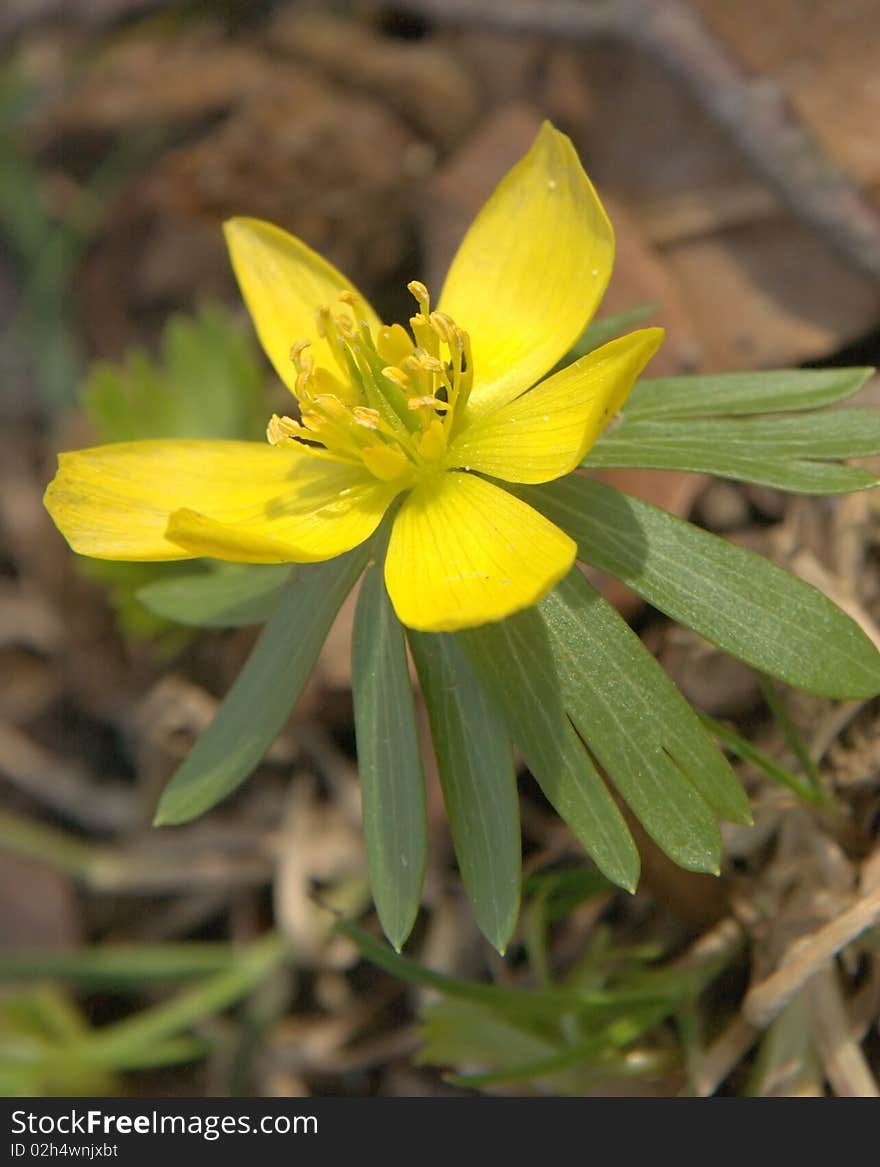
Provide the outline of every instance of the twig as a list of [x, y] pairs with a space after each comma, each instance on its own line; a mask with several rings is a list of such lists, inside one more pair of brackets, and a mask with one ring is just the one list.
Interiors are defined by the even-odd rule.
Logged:
[[66, 873], [94, 891], [115, 894], [157, 894], [187, 889], [205, 889], [221, 887], [265, 884], [271, 880], [274, 866], [267, 847], [240, 854], [225, 853], [218, 847], [198, 849], [194, 833], [182, 833], [146, 848], [141, 852], [85, 841], [47, 825], [5, 812], [0, 812], [0, 848], [37, 860]]
[[529, 34], [568, 39], [586, 40], [596, 36], [625, 35], [632, 20], [632, 10], [640, 0], [593, 0], [589, 4], [578, 0], [487, 0], [477, 5], [471, 0], [406, 0], [399, 7], [419, 14], [439, 23], [482, 27], [520, 34]]
[[827, 965], [815, 974], [806, 989], [811, 1026], [825, 1074], [836, 1095], [844, 1097], [880, 1097], [880, 1091], [859, 1045], [852, 1035], [852, 1028], [840, 986], [836, 968]]
[[772, 184], [795, 215], [819, 231], [840, 254], [875, 280], [880, 280], [880, 217], [866, 197], [835, 167], [816, 141], [801, 124], [781, 88], [769, 79], [749, 77], [694, 11], [676, 0], [640, 0], [629, 9], [637, 18], [628, 31], [634, 40], [684, 82], [711, 116], [728, 130], [750, 162]]
[[119, 783], [99, 783], [93, 780], [80, 765], [57, 756], [42, 748], [11, 724], [0, 723], [0, 774], [52, 810], [63, 815], [79, 825], [98, 830], [122, 830], [131, 824], [135, 809], [131, 792]]
[[444, 24], [478, 26], [585, 42], [604, 37], [634, 44], [681, 80], [711, 117], [725, 128], [750, 162], [773, 187], [795, 216], [818, 231], [841, 256], [874, 280], [880, 280], [880, 216], [870, 202], [829, 159], [819, 144], [801, 123], [780, 86], [769, 79], [748, 75], [696, 12], [678, 0], [598, 0], [578, 4], [567, 0], [485, 0], [477, 6], [466, 0], [405, 0], [403, 7]]
[[880, 916], [880, 888], [874, 888], [842, 915], [808, 937], [800, 940], [792, 947], [777, 969], [768, 977], [750, 990], [743, 1003], [743, 1013], [747, 1020], [759, 1027], [765, 1027], [794, 996], [803, 985], [843, 947], [876, 922]]
[[704, 1097], [710, 1097], [740, 1063], [761, 1034], [761, 1030], [753, 1025], [741, 1016], [737, 1016], [707, 1049], [689, 1086], [683, 1090], [682, 1094]]

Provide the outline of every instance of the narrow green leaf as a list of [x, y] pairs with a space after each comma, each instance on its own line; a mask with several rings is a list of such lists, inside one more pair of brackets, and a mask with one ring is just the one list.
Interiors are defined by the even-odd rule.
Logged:
[[712, 718], [707, 715], [700, 715], [701, 721], [717, 740], [725, 744], [733, 754], [752, 764], [770, 778], [789, 789], [805, 802], [821, 805], [829, 805], [832, 801], [823, 790], [814, 788], [787, 769], [725, 723]]
[[823, 790], [821, 771], [811, 754], [808, 746], [779, 694], [772, 680], [764, 675], [759, 675], [759, 683], [766, 703], [775, 720], [783, 731], [789, 747], [814, 791], [820, 794]]
[[341, 557], [322, 563], [302, 566], [284, 592], [248, 660], [211, 723], [172, 778], [159, 803], [155, 821], [158, 826], [184, 823], [211, 808], [248, 777], [279, 733], [305, 685], [338, 609], [363, 569], [369, 553], [364, 545]]
[[624, 422], [609, 440], [610, 445], [616, 436], [623, 435], [632, 441], [643, 438], [657, 440], [664, 437], [674, 441], [685, 438], [739, 451], [744, 455], [776, 456], [781, 455], [822, 460], [867, 456], [880, 453], [880, 409], [850, 408], [846, 409], [741, 418], [702, 418]]
[[359, 767], [362, 781], [364, 831], [373, 898], [382, 927], [394, 948], [399, 951], [412, 929], [420, 903], [427, 853], [427, 833], [425, 792], [413, 693], [410, 681], [404, 631], [394, 613], [384, 584], [381, 555], [367, 570], [357, 605], [352, 648], [352, 682]]
[[421, 1015], [419, 1029], [421, 1047], [417, 1054], [417, 1064], [452, 1065], [503, 1065], [505, 1069], [538, 1063], [557, 1057], [565, 1041], [551, 1026], [539, 1027], [514, 1021], [487, 1004], [451, 998], [434, 1002]]
[[760, 372], [732, 373], [644, 379], [637, 383], [624, 408], [624, 417], [633, 419], [728, 416], [758, 413], [795, 411], [818, 408], [848, 398], [857, 392], [874, 372], [872, 368], [852, 368], [815, 370], [789, 369]]
[[454, 636], [407, 633], [428, 712], [443, 794], [461, 874], [480, 929], [497, 950], [503, 953], [515, 926], [519, 909], [521, 873], [521, 847], [518, 794], [511, 746], [503, 721], [467, 662]]
[[91, 1034], [73, 1047], [74, 1054], [89, 1065], [97, 1065], [109, 1068], [138, 1065], [142, 1052], [179, 1034], [206, 1018], [226, 1009], [253, 991], [287, 959], [287, 945], [277, 936], [270, 933], [240, 951], [238, 958], [230, 967], [182, 990], [170, 1000], [155, 1005]]
[[697, 717], [635, 634], [575, 568], [540, 605], [550, 632], [567, 710], [582, 737], [649, 833], [663, 850], [680, 865], [696, 870], [717, 872], [720, 858], [720, 836], [713, 812], [740, 822], [751, 822], [748, 802], [726, 760], [709, 739]]
[[124, 987], [141, 986], [150, 981], [176, 981], [222, 971], [232, 966], [240, 956], [240, 948], [225, 943], [196, 941], [192, 942], [149, 944], [100, 944], [68, 949], [29, 949], [9, 950], [0, 954], [0, 981], [62, 979], [91, 987], [110, 988], [117, 991]]
[[503, 621], [455, 634], [478, 676], [498, 704], [510, 734], [542, 790], [602, 872], [616, 885], [633, 890], [638, 880], [640, 858], [622, 816], [566, 716], [547, 630], [538, 612], [534, 608]]
[[[609, 718], [627, 736], [638, 736], [655, 751], [666, 752], [716, 815], [734, 822], [750, 824], [752, 819], [748, 798], [726, 759], [707, 735], [697, 714], [629, 625], [576, 569], [540, 605], [556, 645], [555, 652], [561, 669], [568, 711], [589, 745], [592, 731], [588, 728], [592, 715]], [[596, 704], [582, 707], [575, 717], [573, 703], [588, 697]]]
[[621, 335], [634, 326], [655, 314], [656, 304], [646, 303], [612, 315], [597, 318], [590, 323], [560, 364], [564, 366], [593, 351], [600, 346]]
[[638, 467], [702, 472], [804, 493], [834, 493], [864, 489], [878, 484], [878, 475], [863, 468], [833, 464], [833, 460], [880, 454], [880, 410], [851, 409], [785, 416], [641, 421], [636, 418], [604, 433], [583, 464], [593, 467]]
[[[721, 842], [716, 818], [650, 728], [641, 722], [645, 705], [637, 699], [638, 668], [633, 676], [633, 656], [618, 660], [598, 636], [584, 636], [578, 625], [585, 612], [576, 610], [570, 600], [552, 598], [542, 609], [548, 620], [567, 709], [574, 725], [643, 826], [665, 853], [683, 868], [718, 874]], [[572, 645], [564, 643], [567, 635], [575, 638]]]
[[614, 1015], [615, 1011], [665, 1001], [670, 997], [669, 983], [659, 981], [656, 990], [649, 984], [635, 988], [581, 990], [568, 987], [553, 987], [538, 989], [516, 988], [446, 975], [392, 951], [388, 946], [350, 921], [341, 918], [335, 925], [357, 948], [364, 958], [399, 980], [436, 991], [453, 998], [484, 1003], [522, 1021], [544, 1019], [553, 1020], [566, 1013], [590, 1013], [600, 1018]]
[[863, 468], [805, 459], [746, 458], [733, 453], [721, 454], [717, 448], [697, 447], [688, 443], [644, 443], [640, 440], [604, 448], [584, 461], [584, 465], [594, 468], [634, 468], [660, 470], [669, 469], [695, 473], [703, 473], [742, 482], [747, 482], [793, 493], [826, 495], [854, 492], [875, 487], [880, 480], [877, 475]]
[[671, 618], [697, 631], [712, 643], [754, 667], [809, 692], [835, 698], [873, 696], [880, 691], [880, 654], [855, 622], [816, 589], [758, 555], [678, 519], [663, 510], [599, 482], [575, 474], [540, 487], [517, 488], [521, 496], [574, 537], [581, 558], [620, 579]]
[[202, 627], [230, 628], [262, 623], [269, 619], [277, 604], [282, 590], [294, 570], [293, 565], [268, 565], [222, 564], [209, 570], [157, 580], [145, 585], [136, 592], [137, 598], [154, 614], [180, 624]]

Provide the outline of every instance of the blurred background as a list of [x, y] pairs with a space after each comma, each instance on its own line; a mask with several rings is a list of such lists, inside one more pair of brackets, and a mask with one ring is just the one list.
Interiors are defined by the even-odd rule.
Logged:
[[[43, 512], [40, 499], [60, 448], [162, 434], [257, 437], [285, 396], [255, 345], [231, 275], [219, 226], [231, 214], [259, 215], [300, 236], [354, 279], [388, 321], [409, 315], [408, 279], [422, 278], [436, 294], [463, 231], [506, 170], [525, 153], [544, 117], [571, 136], [615, 223], [619, 255], [601, 316], [643, 307], [669, 333], [651, 374], [877, 362], [880, 357], [880, 2], [821, 0], [583, 0], [310, 4], [279, 0], [5, 0], [0, 13], [0, 938], [0, 1086], [8, 1093], [456, 1094], [441, 1069], [496, 1071], [486, 1090], [678, 1093], [697, 1045], [717, 1057], [700, 1081], [706, 1092], [867, 1092], [877, 1053], [878, 964], [872, 949], [852, 959], [859, 1018], [843, 1017], [837, 981], [799, 998], [771, 1043], [737, 1016], [738, 997], [798, 935], [834, 918], [857, 888], [880, 883], [880, 864], [867, 860], [880, 809], [880, 742], [875, 709], [786, 694], [781, 715], [754, 674], [616, 592], [612, 594], [690, 699], [777, 757], [795, 756], [801, 739], [839, 794], [843, 816], [818, 815], [749, 770], [759, 828], [728, 834], [729, 867], [722, 881], [679, 873], [645, 844], [645, 883], [633, 899], [589, 881], [570, 838], [524, 778], [527, 891], [523, 930], [504, 963], [477, 934], [455, 872], [436, 779], [431, 782], [432, 855], [422, 920], [407, 953], [446, 972], [529, 987], [586, 962], [596, 985], [661, 958], [688, 971], [692, 952], [723, 953], [699, 1024], [688, 992], [654, 1022], [640, 1022], [640, 1048], [617, 1044], [566, 1075], [502, 1075], [554, 1052], [506, 1018], [467, 1014], [367, 964], [320, 903], [369, 919], [354, 756], [345, 609], [289, 727], [247, 787], [212, 814], [188, 827], [156, 831], [149, 825], [158, 794], [232, 682], [256, 636], [251, 628], [197, 635], [146, 610], [134, 594], [158, 569], [77, 562]], [[676, 474], [619, 472], [618, 484], [792, 566], [854, 612], [873, 635], [879, 606], [876, 502], [862, 494], [827, 502]], [[802, 1018], [810, 1005], [860, 1054], [841, 1068]], [[243, 960], [271, 926], [293, 943], [294, 959]], [[170, 1000], [181, 1008], [176, 1024], [161, 1012]], [[871, 384], [860, 402], [880, 404]]]

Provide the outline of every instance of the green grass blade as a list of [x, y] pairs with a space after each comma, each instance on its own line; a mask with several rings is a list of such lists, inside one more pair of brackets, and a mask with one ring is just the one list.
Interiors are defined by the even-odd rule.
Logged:
[[443, 794], [460, 870], [479, 927], [493, 946], [503, 954], [515, 926], [519, 909], [521, 873], [521, 845], [518, 795], [511, 745], [503, 721], [468, 664], [456, 640], [451, 635], [432, 635], [409, 631], [409, 640], [428, 712]]
[[871, 697], [880, 691], [880, 654], [855, 622], [819, 591], [756, 554], [687, 523], [654, 506], [597, 481], [574, 475], [540, 487], [517, 488], [522, 497], [571, 534], [578, 544], [581, 558], [620, 579], [673, 619], [693, 629], [715, 645], [756, 668], [811, 693], [835, 698]]
[[47, 979], [62, 979], [86, 986], [119, 989], [124, 986], [140, 986], [153, 981], [174, 981], [222, 971], [234, 964], [241, 949], [225, 943], [195, 941], [178, 943], [117, 945], [101, 944], [66, 950], [15, 949], [0, 953], [0, 981]]
[[632, 419], [728, 416], [816, 409], [845, 399], [856, 393], [874, 372], [872, 368], [854, 368], [813, 370], [791, 369], [760, 372], [732, 373], [644, 379], [637, 383], [624, 408], [624, 417]]
[[280, 731], [306, 683], [339, 607], [365, 566], [368, 550], [363, 546], [331, 561], [301, 567], [283, 594], [249, 658], [220, 707], [214, 719], [171, 780], [160, 801], [156, 816], [156, 825], [172, 825], [188, 821], [212, 807], [249, 776]]
[[567, 718], [547, 630], [537, 610], [530, 610], [500, 622], [456, 634], [478, 676], [497, 702], [512, 737], [543, 792], [602, 872], [615, 884], [633, 890], [639, 874], [639, 855], [619, 810]]
[[283, 941], [272, 933], [243, 949], [232, 966], [183, 990], [170, 1000], [151, 1007], [89, 1035], [74, 1050], [76, 1056], [85, 1063], [108, 1068], [121, 1068], [127, 1065], [138, 1065], [145, 1052], [158, 1043], [163, 1043], [187, 1030], [204, 1019], [226, 1009], [256, 989], [287, 957], [286, 947]]
[[823, 790], [814, 788], [782, 765], [728, 725], [705, 714], [701, 714], [700, 719], [710, 733], [721, 743], [727, 746], [731, 753], [761, 770], [767, 777], [792, 791], [797, 797], [806, 802], [818, 805], [830, 805], [833, 801]]
[[353, 690], [358, 757], [363, 793], [363, 819], [371, 886], [379, 920], [391, 944], [399, 951], [412, 929], [420, 903], [427, 853], [427, 834], [425, 792], [413, 693], [410, 681], [404, 632], [392, 609], [384, 583], [381, 558], [366, 572], [357, 607], [352, 648]]

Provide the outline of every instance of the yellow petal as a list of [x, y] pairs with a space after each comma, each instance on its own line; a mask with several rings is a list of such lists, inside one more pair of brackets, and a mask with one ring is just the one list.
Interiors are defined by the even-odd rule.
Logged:
[[406, 498], [393, 525], [385, 566], [385, 579], [391, 601], [402, 623], [423, 631], [450, 631], [498, 620], [539, 601], [569, 570], [575, 558], [575, 544], [567, 535], [526, 504], [493, 484], [470, 474], [449, 471], [422, 483]]
[[665, 331], [657, 327], [638, 331], [612, 341], [595, 350], [500, 409], [474, 419], [454, 441], [447, 456], [447, 466], [470, 468], [511, 482], [540, 483], [556, 479], [576, 468], [607, 423], [622, 405], [637, 378], [662, 341]]
[[[74, 550], [92, 557], [123, 560], [173, 560], [208, 555], [244, 562], [305, 562], [333, 557], [361, 542], [373, 532], [399, 488], [379, 482], [360, 467], [328, 460], [291, 447], [273, 447], [256, 442], [171, 440], [120, 443], [60, 455], [58, 474], [46, 491], [45, 505]], [[175, 518], [174, 542], [168, 537], [169, 519], [183, 508], [186, 517], [194, 512], [203, 523], [196, 532]], [[207, 546], [205, 527], [211, 528], [211, 550]]]
[[571, 347], [593, 315], [607, 284], [613, 263], [614, 239], [611, 224], [567, 137], [545, 122], [531, 150], [505, 177], [469, 229], [452, 264], [438, 306], [471, 335], [475, 381], [468, 408], [473, 415], [503, 404], [539, 380]]
[[305, 339], [311, 342], [308, 352], [317, 366], [336, 371], [337, 365], [327, 341], [319, 336], [316, 325], [316, 311], [323, 305], [335, 306], [334, 311], [348, 311], [336, 303], [341, 291], [355, 292], [360, 301], [358, 319], [366, 319], [373, 330], [381, 325], [372, 308], [348, 280], [329, 263], [300, 240], [270, 223], [250, 218], [233, 218], [225, 223], [224, 231], [234, 271], [263, 347], [282, 380], [293, 389], [297, 373], [289, 355], [294, 342]]

